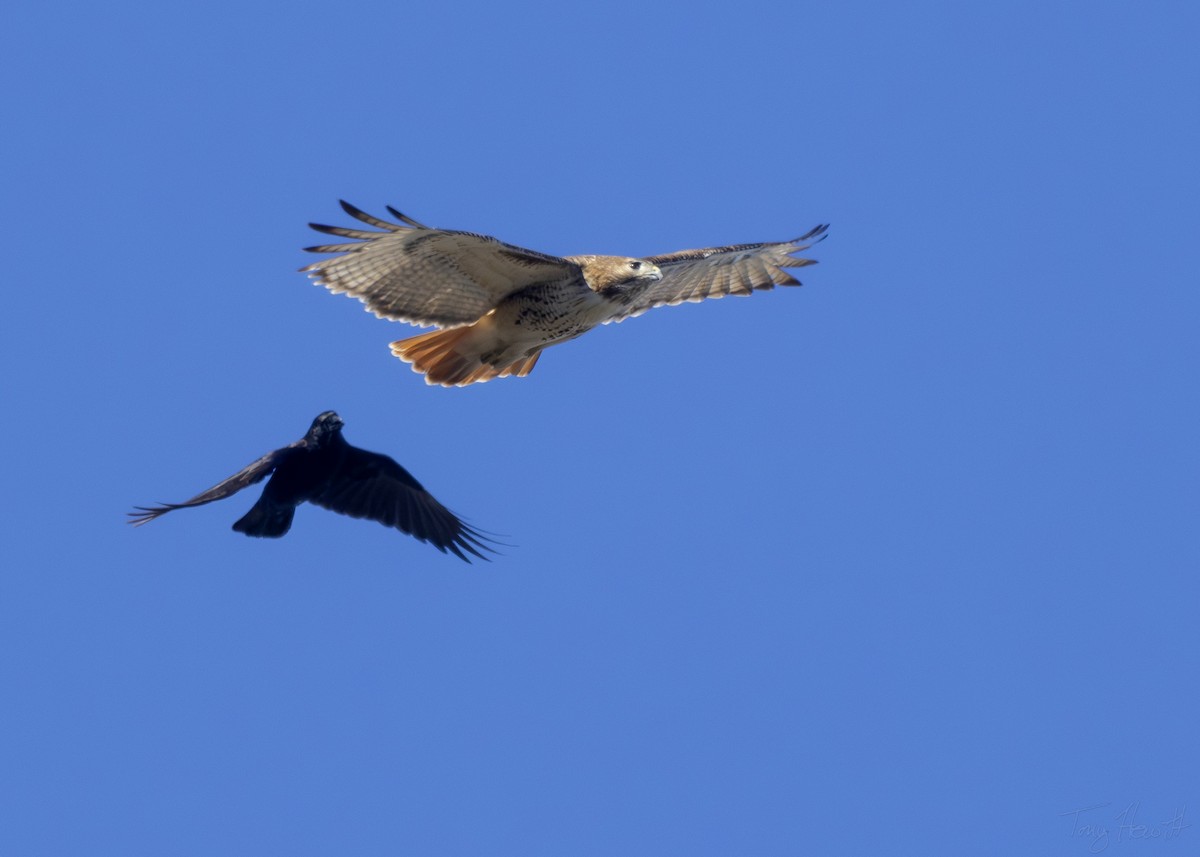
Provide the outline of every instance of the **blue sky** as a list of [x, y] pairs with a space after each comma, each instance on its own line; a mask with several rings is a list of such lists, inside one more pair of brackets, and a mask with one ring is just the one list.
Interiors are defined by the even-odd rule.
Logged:
[[[216, 3], [27, 6], [10, 13], [4, 57], [3, 205], [7, 294], [0, 345], [9, 422], [0, 612], [0, 852], [7, 854], [1089, 854], [1185, 854], [1197, 849], [1198, 437], [1196, 236], [1200, 226], [1200, 14], [1193, 5], [881, 3], [596, 6]], [[379, 214], [388, 202], [430, 225], [478, 231], [545, 252], [645, 255], [721, 243], [787, 239], [830, 221], [802, 288], [655, 311], [546, 352], [533, 375], [454, 391], [427, 387], [386, 346], [411, 332], [303, 278], [309, 221], [344, 223], [339, 197]], [[468, 566], [390, 530], [304, 506], [286, 539], [254, 541], [229, 530], [257, 492], [131, 529], [122, 520], [133, 504], [183, 500], [302, 432], [326, 408], [342, 414], [350, 442], [395, 456], [451, 508], [515, 545], [491, 564]]]

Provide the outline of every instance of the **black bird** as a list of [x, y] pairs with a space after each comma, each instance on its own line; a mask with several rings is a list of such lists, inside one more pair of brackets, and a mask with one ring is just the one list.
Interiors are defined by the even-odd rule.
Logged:
[[306, 501], [351, 517], [370, 519], [394, 528], [470, 562], [468, 555], [487, 560], [481, 550], [494, 552], [486, 536], [467, 525], [438, 502], [408, 471], [389, 457], [352, 446], [342, 436], [343, 421], [336, 412], [326, 411], [315, 418], [305, 437], [264, 456], [227, 479], [183, 503], [134, 508], [128, 523], [139, 526], [173, 510], [202, 505], [228, 497], [272, 474], [255, 506], [232, 526], [235, 531], [258, 537], [282, 537], [290, 528], [296, 506]]

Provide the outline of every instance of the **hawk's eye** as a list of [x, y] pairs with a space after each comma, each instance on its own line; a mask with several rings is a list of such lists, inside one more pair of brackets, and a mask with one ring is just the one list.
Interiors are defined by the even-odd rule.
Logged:
[[634, 270], [639, 270], [642, 263], [639, 261], [632, 261], [629, 266]]

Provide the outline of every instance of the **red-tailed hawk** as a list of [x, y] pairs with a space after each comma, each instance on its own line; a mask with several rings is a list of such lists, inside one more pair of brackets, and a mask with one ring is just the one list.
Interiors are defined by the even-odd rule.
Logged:
[[656, 307], [800, 284], [786, 269], [814, 264], [815, 260], [793, 256], [823, 239], [828, 225], [820, 225], [793, 241], [747, 244], [682, 251], [644, 258], [591, 255], [557, 257], [507, 244], [486, 235], [429, 228], [387, 206], [398, 224], [376, 218], [343, 201], [345, 212], [380, 231], [310, 224], [317, 231], [360, 242], [308, 247], [309, 252], [338, 254], [300, 269], [332, 292], [353, 295], [378, 317], [441, 329], [390, 344], [392, 353], [426, 376], [426, 383], [457, 387], [510, 375], [525, 376], [532, 370], [544, 348], [575, 338], [595, 326], [636, 316]]

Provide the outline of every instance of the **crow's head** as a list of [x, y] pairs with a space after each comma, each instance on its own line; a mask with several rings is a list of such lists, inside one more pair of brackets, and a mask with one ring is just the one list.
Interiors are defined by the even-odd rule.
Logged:
[[338, 435], [344, 425], [343, 421], [335, 411], [326, 411], [317, 416], [314, 420], [307, 434], [306, 439], [311, 446], [318, 447], [330, 439]]

